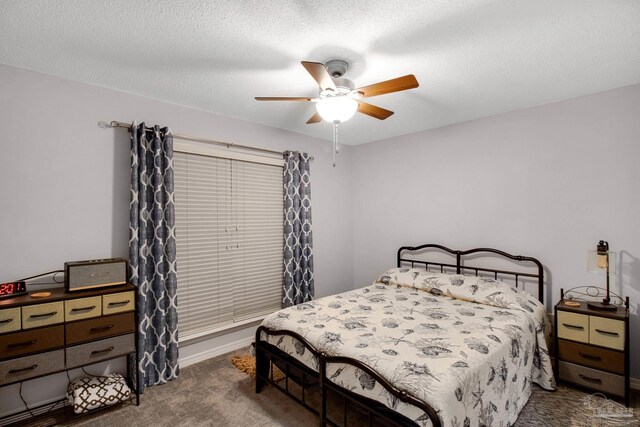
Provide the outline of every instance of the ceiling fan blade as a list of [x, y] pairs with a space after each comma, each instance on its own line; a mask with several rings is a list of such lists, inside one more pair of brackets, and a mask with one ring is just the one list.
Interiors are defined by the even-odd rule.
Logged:
[[394, 114], [394, 112], [389, 110], [384, 109], [361, 101], [359, 101], [358, 112], [365, 114], [380, 120], [384, 120]]
[[335, 91], [337, 89], [331, 77], [322, 63], [313, 62], [305, 61], [300, 62], [309, 73], [316, 81], [322, 90], [331, 89]]
[[314, 102], [318, 100], [317, 98], [305, 97], [255, 97], [255, 100], [260, 101], [299, 101]]
[[414, 75], [410, 74], [405, 76], [377, 83], [371, 85], [356, 89], [356, 91], [362, 93], [364, 98], [411, 89], [415, 88], [420, 85]]
[[312, 124], [317, 123], [322, 121], [322, 118], [319, 113], [316, 112], [306, 123], [307, 124]]

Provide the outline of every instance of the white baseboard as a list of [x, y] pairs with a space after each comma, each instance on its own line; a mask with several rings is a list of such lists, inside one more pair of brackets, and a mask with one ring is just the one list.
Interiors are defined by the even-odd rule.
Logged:
[[225, 345], [205, 350], [205, 351], [182, 358], [179, 360], [181, 368], [189, 366], [199, 362], [237, 350], [248, 347], [254, 340], [253, 336], [235, 341]]

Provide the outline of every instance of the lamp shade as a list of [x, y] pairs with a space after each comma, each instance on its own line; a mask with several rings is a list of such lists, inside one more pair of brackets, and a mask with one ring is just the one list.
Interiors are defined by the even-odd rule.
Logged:
[[603, 273], [616, 274], [616, 253], [611, 251], [602, 251], [592, 250], [588, 252], [588, 261], [587, 270], [592, 273]]
[[337, 95], [324, 98], [316, 103], [316, 108], [318, 113], [322, 118], [324, 120], [332, 123], [335, 122], [343, 122], [348, 120], [356, 113], [358, 106], [358, 102], [349, 96], [341, 95]]

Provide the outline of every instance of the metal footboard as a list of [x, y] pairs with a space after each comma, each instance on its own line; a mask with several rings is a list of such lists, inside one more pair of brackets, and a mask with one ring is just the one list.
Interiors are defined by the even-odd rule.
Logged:
[[[369, 374], [390, 393], [401, 401], [412, 405], [424, 411], [431, 421], [434, 427], [442, 427], [440, 419], [432, 407], [392, 385], [369, 367], [357, 360], [345, 357], [331, 356], [318, 352], [300, 335], [291, 331], [275, 331], [260, 325], [256, 332], [255, 348], [256, 352], [256, 393], [259, 393], [266, 384], [270, 384], [319, 417], [321, 427], [329, 426], [348, 427], [349, 415], [356, 411], [368, 426], [417, 427], [414, 421], [377, 401], [357, 394], [342, 387], [329, 380], [326, 375], [327, 364], [335, 363], [351, 365]], [[318, 364], [317, 372], [275, 346], [261, 339], [262, 332], [271, 336], [289, 336], [297, 340], [303, 345], [317, 358]], [[340, 422], [329, 418], [328, 407], [329, 393], [342, 400], [342, 416]], [[309, 403], [310, 389], [319, 394], [318, 409]], [[301, 391], [300, 397], [291, 392], [290, 381], [294, 381]], [[275, 366], [286, 375], [280, 380], [274, 380]]]

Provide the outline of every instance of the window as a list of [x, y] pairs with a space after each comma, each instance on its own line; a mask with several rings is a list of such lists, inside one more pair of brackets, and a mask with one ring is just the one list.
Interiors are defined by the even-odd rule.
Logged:
[[235, 325], [249, 322], [281, 308], [283, 279], [283, 195], [282, 160], [272, 161], [268, 164], [178, 151], [177, 147], [174, 155], [175, 183], [176, 231], [179, 327], [181, 340], [203, 335]]

